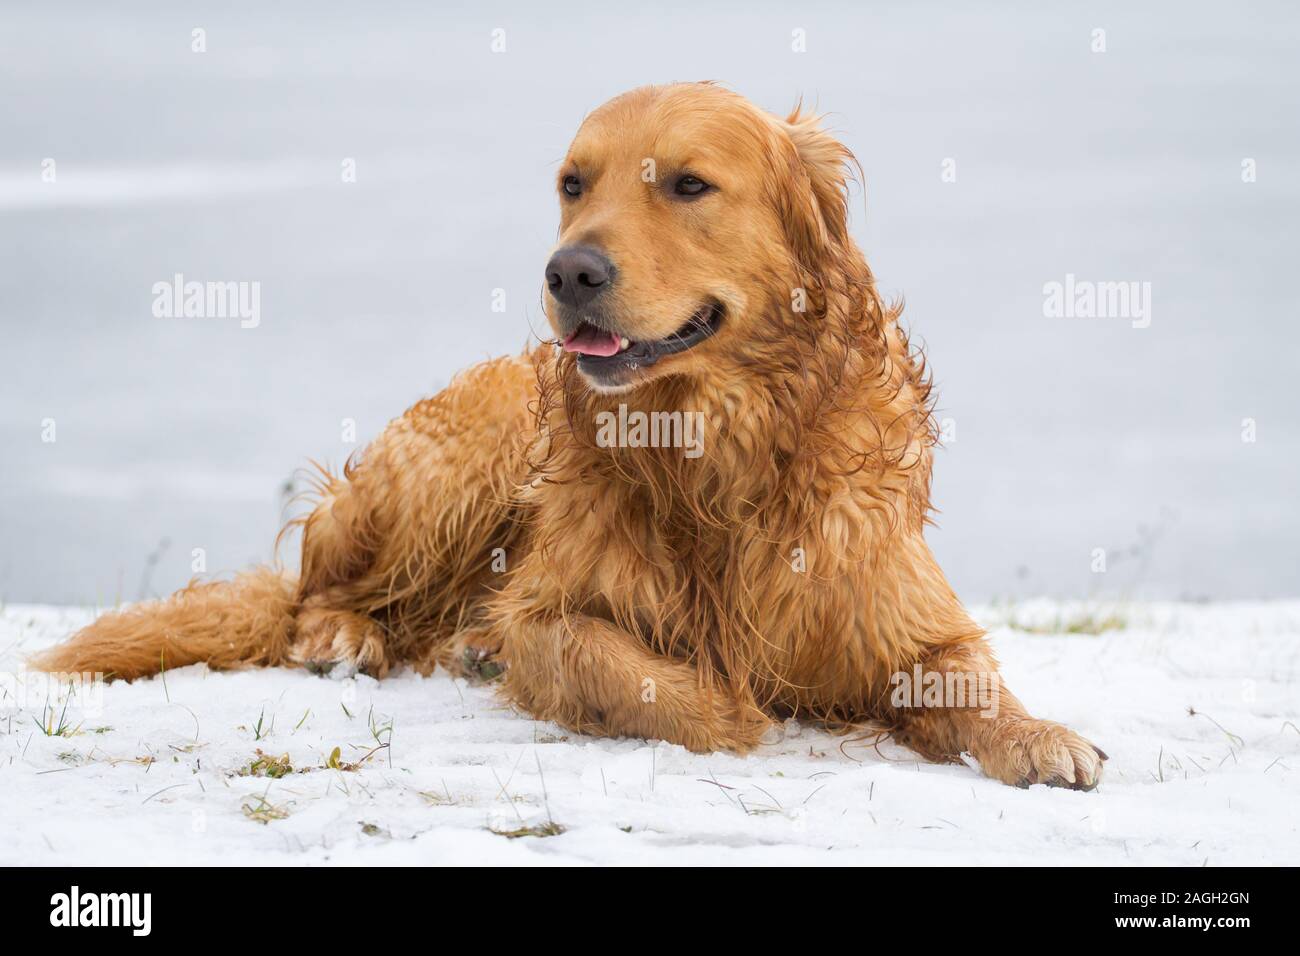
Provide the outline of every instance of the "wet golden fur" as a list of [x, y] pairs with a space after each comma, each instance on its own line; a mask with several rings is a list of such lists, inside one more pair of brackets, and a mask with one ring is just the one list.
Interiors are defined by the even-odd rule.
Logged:
[[[620, 332], [640, 342], [667, 337], [706, 301], [721, 303], [726, 317], [717, 335], [644, 371], [618, 391], [593, 388], [570, 355], [549, 346], [475, 367], [392, 423], [340, 477], [322, 476], [319, 502], [303, 523], [301, 575], [256, 570], [227, 583], [195, 584], [170, 599], [104, 616], [37, 662], [51, 671], [100, 670], [131, 678], [183, 663], [345, 665], [382, 675], [398, 663], [472, 674], [503, 666], [502, 692], [525, 711], [581, 732], [667, 739], [697, 750], [752, 748], [773, 719], [793, 715], [844, 726], [881, 725], [928, 758], [952, 761], [968, 751], [998, 780], [1091, 787], [1101, 775], [1101, 752], [1061, 725], [1032, 719], [1003, 686], [992, 718], [969, 707], [897, 707], [890, 700], [891, 675], [913, 670], [991, 673], [997, 669], [980, 629], [963, 610], [924, 542], [934, 433], [928, 377], [847, 229], [846, 184], [853, 156], [806, 113], [779, 120], [716, 85], [688, 84], [635, 90], [606, 104], [584, 122], [559, 174], [582, 176], [582, 197], [562, 196], [560, 243], [599, 245], [619, 267], [608, 308]], [[705, 423], [703, 456], [687, 459], [680, 448], [602, 447], [596, 440], [597, 415], [622, 403], [632, 410], [701, 412]], [[675, 202], [660, 185], [687, 168], [717, 188], [699, 202]]]

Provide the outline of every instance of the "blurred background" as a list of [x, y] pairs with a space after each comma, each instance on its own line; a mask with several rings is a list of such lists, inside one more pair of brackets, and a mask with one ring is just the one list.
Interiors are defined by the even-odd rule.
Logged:
[[[521, 349], [545, 325], [539, 304], [543, 264], [555, 234], [554, 171], [584, 114], [614, 94], [644, 83], [716, 78], [770, 110], [785, 112], [800, 96], [820, 109], [863, 164], [867, 189], [854, 191], [852, 227], [887, 295], [906, 297], [905, 322], [928, 351], [950, 440], [936, 458], [934, 547], [959, 594], [972, 602], [1032, 595], [1242, 599], [1300, 595], [1297, 231], [1300, 223], [1300, 15], [1290, 4], [1003, 4], [991, 15], [960, 2], [691, 5], [519, 4], [140, 3], [114, 9], [90, 2], [3, 6], [0, 34], [0, 600], [111, 605], [183, 585], [201, 548], [209, 577], [270, 556], [295, 470], [311, 457], [337, 466], [405, 408], [471, 362]], [[179, 272], [188, 280], [260, 282], [260, 324], [242, 329], [238, 319], [155, 318], [153, 285]], [[1043, 286], [1070, 273], [1083, 280], [1151, 282], [1151, 320], [1045, 318]], [[1106, 573], [1094, 572], [1096, 548], [1106, 549]]]

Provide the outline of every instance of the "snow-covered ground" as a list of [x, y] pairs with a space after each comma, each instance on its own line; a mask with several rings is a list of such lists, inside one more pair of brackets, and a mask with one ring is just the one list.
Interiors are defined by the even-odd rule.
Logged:
[[1103, 785], [1093, 793], [1004, 787], [962, 766], [927, 765], [897, 746], [833, 736], [794, 721], [753, 756], [695, 755], [673, 745], [582, 737], [508, 710], [487, 690], [439, 675], [329, 680], [290, 670], [214, 673], [196, 665], [157, 679], [86, 689], [65, 711], [22, 666], [24, 655], [54, 642], [93, 616], [86, 610], [10, 606], [0, 622], [0, 864], [566, 863], [739, 864], [1300, 864], [1300, 602], [1266, 604], [1126, 606], [1102, 635], [1039, 633], [1094, 629], [1113, 615], [1104, 609], [1044, 603], [982, 609], [1010, 685], [1036, 714], [1066, 722], [1110, 754]]

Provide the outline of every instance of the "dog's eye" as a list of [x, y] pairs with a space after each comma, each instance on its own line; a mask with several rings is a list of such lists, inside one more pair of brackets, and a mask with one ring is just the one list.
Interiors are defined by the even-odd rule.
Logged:
[[677, 195], [689, 197], [698, 196], [709, 190], [711, 186], [695, 176], [687, 175], [679, 178], [674, 187], [674, 191]]
[[562, 184], [562, 188], [565, 194], [571, 197], [575, 197], [580, 195], [582, 191], [582, 186], [580, 181], [576, 176], [568, 175], [563, 178]]

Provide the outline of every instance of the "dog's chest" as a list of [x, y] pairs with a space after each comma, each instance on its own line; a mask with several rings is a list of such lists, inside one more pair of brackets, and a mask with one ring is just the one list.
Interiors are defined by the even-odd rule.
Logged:
[[568, 583], [591, 606], [611, 613], [618, 620], [635, 621], [646, 635], [677, 634], [692, 645], [706, 644], [720, 635], [744, 629], [761, 634], [764, 640], [793, 649], [801, 639], [839, 634], [852, 627], [851, 601], [856, 582], [839, 558], [849, 550], [836, 521], [831, 522], [834, 539], [807, 529], [803, 534], [783, 535], [760, 517], [747, 524], [713, 525], [688, 510], [657, 512], [644, 502], [624, 502], [616, 509], [589, 508], [566, 539], [570, 544], [585, 543], [587, 554], [569, 553], [562, 565], [581, 578]]

